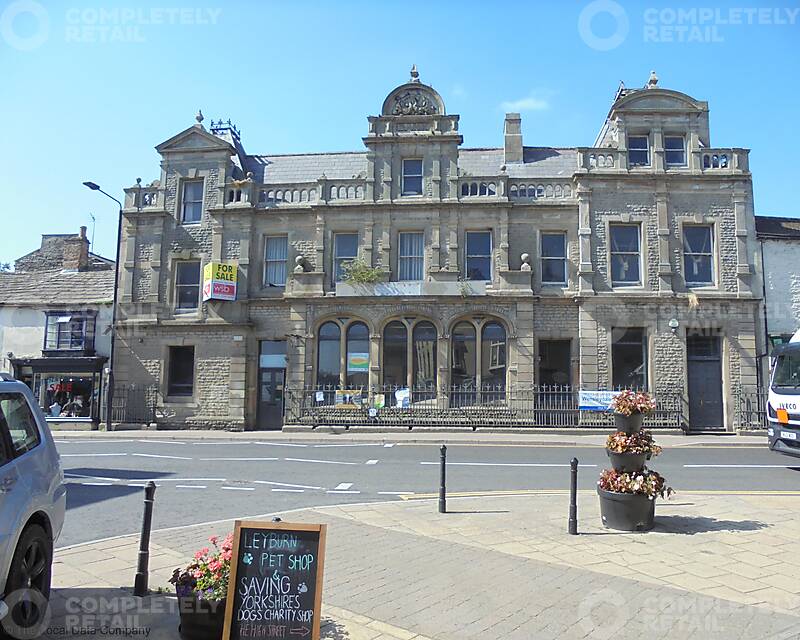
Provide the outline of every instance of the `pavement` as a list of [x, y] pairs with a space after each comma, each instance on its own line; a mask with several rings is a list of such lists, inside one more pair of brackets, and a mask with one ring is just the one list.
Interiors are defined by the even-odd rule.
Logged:
[[[800, 531], [800, 494], [695, 493], [657, 502], [656, 528], [650, 533], [629, 534], [604, 529], [600, 523], [598, 498], [593, 491], [581, 491], [578, 496], [579, 536], [567, 535], [568, 494], [556, 489], [520, 494], [448, 498], [448, 514], [438, 514], [435, 500], [413, 496], [390, 502], [330, 506], [281, 512], [284, 521], [328, 523], [323, 602], [323, 639], [349, 640], [550, 639], [717, 638], [759, 640], [800, 638], [800, 554], [796, 552]], [[60, 638], [81, 638], [81, 629], [61, 633], [60, 626], [150, 628], [149, 638], [176, 638], [177, 617], [172, 596], [156, 594], [139, 602], [130, 596], [137, 555], [137, 535], [57, 550], [54, 567], [54, 614], [49, 635]], [[151, 588], [164, 586], [173, 569], [184, 564], [210, 535], [228, 533], [231, 521], [154, 531], [151, 548]], [[213, 518], [214, 504], [207, 505], [207, 515]]]

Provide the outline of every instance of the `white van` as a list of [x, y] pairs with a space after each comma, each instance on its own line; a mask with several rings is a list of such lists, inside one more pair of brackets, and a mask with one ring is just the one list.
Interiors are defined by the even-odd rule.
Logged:
[[769, 445], [772, 450], [792, 455], [800, 456], [800, 331], [798, 331], [788, 343], [775, 348], [772, 355], [773, 363], [768, 399], [768, 433]]

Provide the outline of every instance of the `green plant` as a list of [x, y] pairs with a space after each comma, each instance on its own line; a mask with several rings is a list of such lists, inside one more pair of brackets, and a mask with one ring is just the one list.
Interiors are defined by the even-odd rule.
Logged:
[[656, 406], [655, 402], [651, 396], [646, 392], [637, 392], [630, 390], [624, 390], [614, 397], [611, 404], [611, 408], [617, 413], [627, 416], [637, 413], [647, 414], [653, 411]]
[[169, 582], [175, 586], [177, 597], [184, 597], [194, 596], [206, 600], [222, 600], [226, 598], [230, 573], [230, 568], [232, 556], [233, 534], [231, 533], [219, 544], [219, 539], [216, 535], [209, 538], [213, 548], [204, 547], [195, 553], [193, 561], [182, 571], [176, 568]]
[[380, 281], [382, 276], [382, 270], [377, 267], [373, 267], [368, 264], [361, 258], [357, 258], [343, 264], [343, 280], [349, 284], [368, 284]]
[[656, 472], [644, 468], [636, 473], [626, 473], [611, 469], [603, 471], [598, 482], [599, 487], [605, 491], [641, 495], [645, 495], [651, 498], [660, 497], [668, 497], [674, 493], [673, 489], [667, 486], [664, 478]]
[[661, 446], [656, 445], [650, 432], [646, 431], [630, 434], [621, 431], [617, 431], [608, 436], [607, 441], [606, 448], [613, 453], [629, 453], [642, 454], [644, 453], [656, 456], [660, 454], [662, 450]]

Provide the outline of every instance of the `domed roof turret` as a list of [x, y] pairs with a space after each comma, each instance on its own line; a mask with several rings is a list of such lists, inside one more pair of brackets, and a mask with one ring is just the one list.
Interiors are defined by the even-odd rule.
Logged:
[[419, 73], [415, 64], [410, 71], [411, 78], [408, 82], [396, 88], [388, 95], [383, 104], [381, 112], [382, 116], [421, 116], [444, 115], [445, 111], [444, 103], [438, 92], [431, 87], [422, 83], [419, 79]]

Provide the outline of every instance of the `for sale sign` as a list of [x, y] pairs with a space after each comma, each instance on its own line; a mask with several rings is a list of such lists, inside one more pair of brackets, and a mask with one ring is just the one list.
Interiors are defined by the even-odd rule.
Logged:
[[236, 264], [232, 264], [220, 262], [209, 262], [204, 266], [203, 277], [203, 301], [215, 300], [236, 301], [237, 287], [238, 268]]

